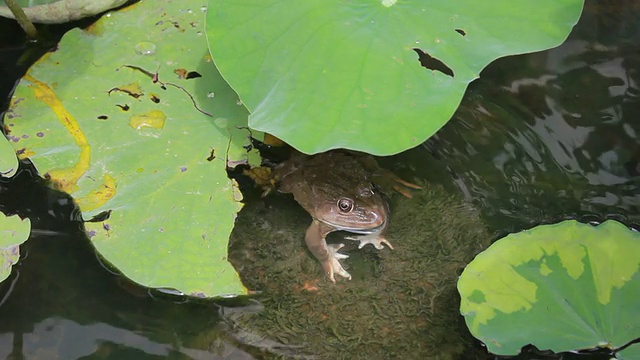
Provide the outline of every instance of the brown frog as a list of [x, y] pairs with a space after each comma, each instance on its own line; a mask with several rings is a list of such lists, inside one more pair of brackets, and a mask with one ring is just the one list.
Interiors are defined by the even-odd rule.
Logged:
[[[311, 156], [297, 154], [275, 170], [275, 176], [280, 182], [278, 191], [286, 193], [292, 193], [296, 201], [312, 216], [313, 220], [306, 232], [305, 241], [310, 251], [319, 261], [330, 280], [335, 283], [335, 274], [351, 280], [351, 276], [338, 261], [349, 257], [338, 252], [345, 244], [327, 245], [325, 238], [330, 232], [342, 230], [358, 234], [347, 239], [360, 241], [359, 249], [369, 243], [380, 251], [386, 244], [390, 249], [394, 249], [384, 235], [388, 222], [388, 205], [372, 182], [379, 179], [413, 188], [421, 187], [403, 181], [388, 171], [380, 168], [371, 156], [359, 153], [338, 151], [331, 151]], [[408, 192], [395, 188], [406, 196], [410, 196]]]

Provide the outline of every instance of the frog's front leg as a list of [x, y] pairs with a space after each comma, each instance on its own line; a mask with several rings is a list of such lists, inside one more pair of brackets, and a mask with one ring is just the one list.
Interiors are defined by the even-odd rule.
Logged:
[[311, 252], [321, 264], [325, 272], [331, 281], [335, 284], [335, 274], [339, 275], [349, 280], [351, 279], [351, 275], [343, 268], [338, 260], [348, 258], [348, 256], [338, 252], [339, 249], [345, 245], [341, 244], [328, 246], [325, 239], [328, 233], [334, 230], [333, 229], [315, 219], [306, 231], [305, 241], [308, 247]]
[[347, 236], [344, 238], [351, 240], [359, 241], [360, 243], [358, 247], [359, 249], [363, 248], [367, 244], [372, 244], [377, 250], [381, 250], [384, 248], [383, 244], [387, 245], [393, 251], [393, 247], [389, 241], [381, 234], [377, 233], [377, 234], [358, 235], [352, 236]]

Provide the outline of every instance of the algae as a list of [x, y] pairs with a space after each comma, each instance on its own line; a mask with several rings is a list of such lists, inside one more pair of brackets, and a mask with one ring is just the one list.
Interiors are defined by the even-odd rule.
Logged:
[[477, 211], [458, 196], [451, 195], [438, 185], [428, 185], [424, 190], [414, 192], [413, 199], [393, 198], [388, 238], [395, 248], [378, 251], [368, 246], [358, 251], [355, 241], [343, 240], [344, 233], [332, 233], [327, 241], [346, 243], [343, 252], [351, 256], [343, 262], [353, 276], [352, 281], [340, 281], [335, 285], [326, 279], [319, 264], [308, 251], [304, 243], [304, 233], [312, 218], [288, 196], [276, 194], [255, 202], [250, 202], [240, 213], [230, 241], [229, 257], [247, 287], [260, 293], [258, 298], [263, 306], [262, 311], [233, 312], [234, 327], [249, 330], [261, 338], [297, 349], [294, 354], [277, 351], [267, 351], [274, 358], [329, 358], [333, 359], [386, 358], [479, 358], [485, 354], [469, 334], [459, 313], [459, 297], [455, 288], [458, 276], [469, 261], [489, 244], [490, 236]]

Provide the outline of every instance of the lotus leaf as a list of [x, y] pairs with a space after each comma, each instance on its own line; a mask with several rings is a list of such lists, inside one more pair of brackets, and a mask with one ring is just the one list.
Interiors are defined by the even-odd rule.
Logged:
[[18, 166], [18, 160], [14, 149], [5, 137], [0, 137], [0, 176], [9, 178], [13, 176], [17, 172]]
[[[640, 289], [640, 234], [611, 219], [595, 226], [568, 220], [554, 225], [542, 225], [501, 239], [475, 258], [465, 269], [458, 282], [458, 289], [462, 297], [461, 311], [472, 334], [484, 342], [492, 353], [503, 355], [516, 354], [524, 346], [530, 343], [541, 349], [549, 349], [558, 352], [597, 347], [619, 348], [640, 335], [640, 304], [637, 299]], [[618, 354], [619, 359], [640, 359], [640, 349], [633, 345]]]
[[227, 153], [247, 156], [249, 133], [246, 129], [247, 111], [217, 71], [208, 53], [204, 33], [204, 10], [202, 1], [142, 1], [141, 2], [103, 17], [88, 30], [74, 29], [66, 34], [55, 51], [49, 53], [31, 68], [16, 88], [5, 121], [12, 130], [10, 135], [13, 144], [23, 157], [29, 157], [38, 169], [56, 187], [72, 195], [82, 211], [83, 217], [95, 221], [86, 223], [89, 237], [101, 255], [129, 278], [146, 286], [175, 289], [195, 296], [212, 296], [245, 292], [236, 272], [227, 260], [227, 241], [241, 204], [236, 184], [227, 177], [225, 165], [243, 160], [227, 157]]
[[27, 240], [29, 236], [31, 228], [31, 224], [29, 219], [20, 219], [18, 215], [8, 216], [1, 212], [0, 213], [0, 282], [5, 280], [10, 275], [12, 266], [19, 260], [20, 254], [19, 248], [20, 244]]
[[468, 84], [479, 76], [480, 71], [494, 59], [508, 55], [543, 50], [559, 45], [577, 22], [583, 5], [583, 0], [499, 0], [490, 2], [458, 0], [362, 1], [210, 0], [207, 18], [207, 30], [210, 49], [217, 66], [251, 112], [249, 127], [273, 134], [307, 154], [335, 148], [349, 148], [380, 155], [393, 154], [418, 145], [434, 133], [448, 121], [458, 106]]

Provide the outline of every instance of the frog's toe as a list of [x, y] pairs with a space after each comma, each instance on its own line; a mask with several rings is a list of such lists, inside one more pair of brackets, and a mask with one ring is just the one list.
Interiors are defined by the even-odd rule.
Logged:
[[423, 188], [421, 186], [404, 180], [396, 176], [394, 176], [394, 181], [406, 187], [419, 190]]
[[381, 250], [384, 248], [383, 244], [387, 245], [393, 251], [393, 247], [387, 239], [381, 236], [349, 236], [345, 239], [359, 241], [360, 243], [357, 248], [361, 249], [368, 244], [372, 244], [376, 249]]
[[349, 258], [349, 255], [339, 253], [339, 250], [345, 246], [344, 244], [328, 244], [327, 246], [332, 256], [337, 259], [345, 259]]
[[399, 177], [392, 172], [386, 169], [379, 169], [372, 177], [373, 181], [372, 182], [380, 186], [385, 190], [389, 192], [393, 190], [408, 198], [412, 198], [411, 188], [412, 189], [418, 190], [423, 188], [421, 186], [404, 180]]
[[334, 283], [336, 282], [335, 277], [336, 274], [347, 279], [347, 280], [351, 280], [351, 276], [342, 266], [339, 261], [341, 259], [345, 259], [349, 257], [348, 255], [342, 254], [338, 252], [345, 245], [343, 244], [332, 245], [334, 244], [328, 246], [330, 256], [322, 265], [330, 280]]

